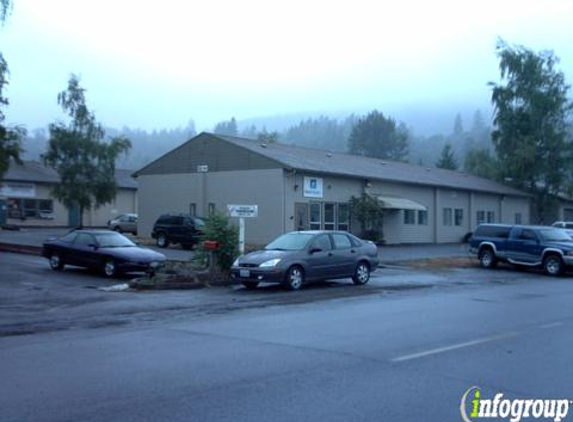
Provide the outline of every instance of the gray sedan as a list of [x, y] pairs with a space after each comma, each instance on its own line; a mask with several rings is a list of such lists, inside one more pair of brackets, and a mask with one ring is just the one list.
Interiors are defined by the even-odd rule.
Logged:
[[260, 282], [280, 283], [289, 290], [298, 290], [306, 281], [317, 280], [351, 278], [356, 285], [366, 284], [369, 280], [371, 271], [375, 270], [378, 264], [377, 246], [369, 241], [362, 240], [346, 232], [338, 231], [299, 231], [289, 233], [281, 236], [266, 246], [263, 250], [252, 252], [238, 258], [233, 264], [231, 272], [233, 278], [240, 281], [248, 289], [255, 289]]

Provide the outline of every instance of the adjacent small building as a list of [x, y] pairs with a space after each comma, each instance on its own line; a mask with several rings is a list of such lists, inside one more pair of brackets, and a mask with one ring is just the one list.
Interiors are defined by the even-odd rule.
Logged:
[[[21, 164], [12, 162], [9, 169], [0, 185], [0, 197], [5, 204], [6, 209], [2, 212], [7, 224], [14, 224], [20, 226], [76, 226], [80, 223], [78, 213], [68, 209], [60, 202], [51, 196], [51, 192], [54, 186], [59, 183], [59, 177], [56, 171], [35, 161], [25, 161]], [[137, 181], [131, 177], [132, 171], [116, 169], [116, 181], [119, 187], [118, 193], [114, 201], [95, 210], [85, 210], [83, 219], [84, 225], [92, 227], [105, 226], [108, 220], [119, 214], [129, 212], [133, 213], [137, 212]]]
[[302, 229], [347, 230], [359, 234], [360, 228], [350, 215], [349, 200], [364, 193], [377, 197], [385, 212], [383, 227], [384, 240], [387, 244], [456, 242], [479, 224], [486, 222], [527, 224], [529, 220], [529, 198], [527, 194], [495, 182], [465, 173], [328, 151], [304, 148], [275, 143], [267, 144], [252, 140], [206, 133], [201, 133], [133, 174], [138, 179], [139, 233], [148, 237], [156, 219], [163, 213], [185, 212], [205, 217], [216, 210], [227, 213], [227, 205], [258, 205], [258, 217], [246, 219], [246, 243], [264, 244], [282, 233]]

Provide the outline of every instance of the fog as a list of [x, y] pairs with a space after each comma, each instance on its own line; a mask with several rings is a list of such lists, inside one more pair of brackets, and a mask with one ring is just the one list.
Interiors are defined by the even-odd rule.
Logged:
[[299, 117], [325, 115], [341, 118], [377, 109], [403, 122], [416, 133], [426, 135], [450, 130], [456, 112], [468, 117], [479, 108], [488, 120], [491, 116], [489, 81], [500, 80], [495, 47], [498, 37], [537, 50], [551, 49], [563, 60], [560, 66], [570, 83], [573, 79], [573, 50], [569, 45], [573, 35], [573, 2], [568, 0], [524, 1], [405, 1], [387, 2], [359, 0], [351, 2], [301, 1], [280, 2], [266, 0], [187, 2], [174, 0], [140, 1], [14, 0], [14, 9], [0, 33], [0, 46], [11, 72], [7, 93], [10, 103], [6, 111], [8, 123], [25, 125], [29, 130], [45, 127], [56, 119], [65, 119], [56, 104], [57, 93], [65, 88], [70, 73], [80, 74], [82, 86], [87, 89], [87, 102], [99, 121], [107, 127], [153, 129], [184, 127], [193, 118], [197, 131], [211, 130], [216, 122], [234, 117], [241, 123], [262, 122], [272, 130], [274, 116], [297, 122]]

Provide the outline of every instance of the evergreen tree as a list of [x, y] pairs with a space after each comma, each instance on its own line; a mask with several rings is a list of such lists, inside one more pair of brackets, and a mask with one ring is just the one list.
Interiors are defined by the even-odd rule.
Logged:
[[457, 170], [458, 166], [457, 162], [454, 156], [453, 146], [448, 142], [444, 146], [441, 153], [440, 159], [436, 163], [436, 167], [439, 168], [453, 170]]

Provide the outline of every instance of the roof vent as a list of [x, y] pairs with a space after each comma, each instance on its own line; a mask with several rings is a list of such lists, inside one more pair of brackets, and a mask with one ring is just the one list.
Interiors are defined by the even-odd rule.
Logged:
[[381, 161], [380, 163], [381, 165], [385, 165], [388, 163], [385, 161]]
[[426, 170], [427, 171], [429, 172], [431, 169], [432, 168], [427, 167]]
[[327, 152], [326, 156], [330, 158], [334, 155], [330, 152]]
[[267, 144], [266, 143], [262, 143], [260, 144], [261, 148], [266, 148], [267, 146]]

